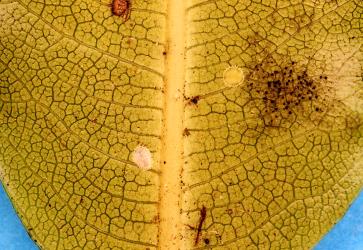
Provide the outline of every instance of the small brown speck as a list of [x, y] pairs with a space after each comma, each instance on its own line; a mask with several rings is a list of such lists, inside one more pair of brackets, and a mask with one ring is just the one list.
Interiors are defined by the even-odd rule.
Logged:
[[200, 99], [200, 96], [195, 96], [191, 98], [190, 97], [190, 102], [195, 105], [197, 105]]
[[183, 136], [189, 136], [190, 134], [190, 132], [186, 127], [183, 131]]

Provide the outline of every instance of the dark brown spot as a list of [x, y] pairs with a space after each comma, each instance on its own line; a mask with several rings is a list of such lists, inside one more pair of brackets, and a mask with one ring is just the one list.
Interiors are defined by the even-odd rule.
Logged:
[[183, 136], [189, 136], [190, 134], [190, 132], [186, 127], [183, 131]]
[[200, 99], [200, 96], [195, 96], [191, 98], [190, 97], [190, 102], [195, 105], [197, 105]]

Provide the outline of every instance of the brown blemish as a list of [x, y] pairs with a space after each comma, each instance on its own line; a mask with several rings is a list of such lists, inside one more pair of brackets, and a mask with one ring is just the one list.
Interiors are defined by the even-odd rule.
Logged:
[[190, 135], [190, 130], [189, 132], [188, 128], [185, 128], [183, 131], [183, 136], [187, 136], [186, 137]]
[[198, 95], [196, 96], [194, 96], [186, 99], [189, 101], [189, 104], [196, 105], [197, 105], [200, 99], [200, 96]]
[[152, 223], [159, 223], [160, 221], [160, 216], [159, 215], [155, 215], [152, 220]]

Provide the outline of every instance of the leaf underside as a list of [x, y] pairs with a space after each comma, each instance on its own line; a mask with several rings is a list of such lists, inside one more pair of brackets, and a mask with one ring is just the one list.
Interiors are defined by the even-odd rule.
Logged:
[[[363, 173], [363, 101], [362, 82], [363, 6], [360, 0], [252, 1], [225, 0], [209, 1], [192, 0], [187, 4], [187, 20], [184, 123], [183, 143], [184, 151], [180, 195], [180, 215], [184, 226], [180, 234], [183, 249], [201, 248], [226, 249], [309, 249], [329, 230], [344, 213], [362, 187]], [[162, 34], [167, 32], [167, 2], [149, 0], [133, 1], [131, 16], [128, 21], [113, 15], [107, 2], [86, 0], [37, 2], [0, 0], [0, 176], [28, 232], [42, 249], [157, 249], [159, 240], [160, 175], [163, 171], [161, 160], [165, 89], [169, 82], [164, 82], [167, 41]], [[153, 155], [153, 170], [143, 171], [133, 162], [132, 152], [139, 144], [147, 147]], [[244, 75], [235, 85], [228, 84], [228, 70], [233, 66]], [[207, 213], [204, 221], [200, 218], [203, 207]]]

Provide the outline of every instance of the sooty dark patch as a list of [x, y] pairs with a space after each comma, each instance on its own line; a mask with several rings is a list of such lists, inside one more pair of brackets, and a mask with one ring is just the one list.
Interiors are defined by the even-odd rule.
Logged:
[[278, 65], [273, 59], [268, 59], [254, 66], [247, 77], [246, 82], [247, 90], [252, 100], [260, 110], [260, 115], [266, 126], [278, 126], [283, 119], [293, 121], [298, 116], [307, 118], [314, 112], [323, 113], [327, 108], [327, 98], [330, 93], [328, 76], [322, 75], [310, 75], [306, 66], [294, 61], [288, 61]]

